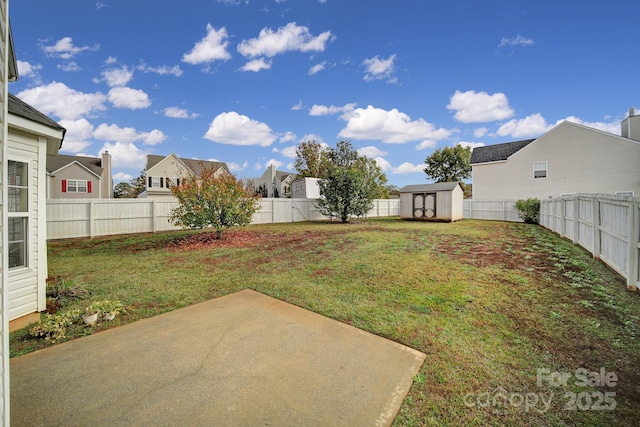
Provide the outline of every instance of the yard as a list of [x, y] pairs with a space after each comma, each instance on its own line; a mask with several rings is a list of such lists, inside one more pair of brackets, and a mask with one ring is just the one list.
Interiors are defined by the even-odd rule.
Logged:
[[[303, 223], [252, 226], [229, 231], [224, 241], [212, 241], [207, 233], [179, 232], [49, 242], [49, 275], [88, 290], [91, 300], [118, 299], [127, 306], [127, 313], [94, 329], [78, 327], [67, 334], [69, 339], [249, 288], [426, 352], [427, 358], [396, 419], [395, 425], [635, 425], [640, 404], [639, 293], [627, 292], [625, 282], [583, 250], [536, 225], [468, 220], [451, 224], [408, 222], [387, 218], [347, 224]], [[11, 356], [27, 353], [48, 344], [29, 337], [28, 328], [11, 334]], [[67, 302], [61, 310], [85, 307], [88, 300]]]

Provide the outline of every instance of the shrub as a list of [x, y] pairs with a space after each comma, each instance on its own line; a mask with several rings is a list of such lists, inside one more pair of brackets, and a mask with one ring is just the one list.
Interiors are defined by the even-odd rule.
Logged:
[[68, 327], [78, 320], [80, 317], [80, 310], [76, 309], [54, 315], [46, 314], [44, 316], [34, 327], [29, 330], [29, 334], [35, 337], [44, 337], [46, 341], [55, 342], [60, 339], [65, 338]]
[[536, 198], [529, 198], [525, 200], [521, 199], [516, 201], [515, 206], [521, 219], [526, 223], [537, 224], [539, 221], [540, 201]]

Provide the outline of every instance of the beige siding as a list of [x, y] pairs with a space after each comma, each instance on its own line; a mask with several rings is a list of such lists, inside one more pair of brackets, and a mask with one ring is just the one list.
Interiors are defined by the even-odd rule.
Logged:
[[[72, 164], [55, 173], [55, 175], [49, 178], [49, 198], [62, 199], [75, 199], [100, 198], [101, 185], [97, 176], [78, 164]], [[62, 181], [70, 179], [91, 181], [92, 191], [91, 193], [62, 192]]]
[[9, 46], [8, 41], [8, 0], [0, 0], [0, 57], [2, 61], [0, 70], [0, 173], [1, 205], [0, 238], [0, 322], [0, 424], [9, 426], [10, 422], [9, 405], [9, 355], [8, 346], [9, 342], [8, 311], [8, 298], [7, 285], [8, 281], [7, 256], [5, 249], [5, 225], [7, 221], [6, 202], [7, 194], [6, 190], [7, 184], [4, 178], [6, 173], [7, 135], [7, 120], [8, 110], [7, 83]]
[[[621, 191], [633, 191], [636, 196], [640, 194], [640, 143], [570, 123], [565, 122], [510, 157], [508, 161], [473, 165], [473, 200], [519, 199], [533, 197], [542, 199], [573, 193], [613, 193]], [[533, 178], [533, 162], [547, 162], [547, 178]]]
[[147, 198], [161, 198], [172, 197], [170, 189], [166, 188], [166, 184], [161, 187], [148, 187], [149, 177], [154, 177], [163, 178], [163, 184], [167, 177], [172, 180], [186, 176], [190, 172], [184, 166], [182, 162], [172, 154], [163, 159], [157, 164], [148, 170], [146, 174], [147, 183]]

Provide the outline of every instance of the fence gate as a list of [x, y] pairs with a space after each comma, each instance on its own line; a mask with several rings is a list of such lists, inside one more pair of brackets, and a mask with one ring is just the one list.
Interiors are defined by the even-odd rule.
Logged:
[[413, 193], [413, 217], [417, 219], [431, 219], [436, 217], [436, 193]]

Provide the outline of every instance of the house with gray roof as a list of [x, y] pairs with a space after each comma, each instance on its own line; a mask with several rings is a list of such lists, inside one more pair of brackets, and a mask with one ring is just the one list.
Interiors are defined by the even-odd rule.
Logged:
[[184, 176], [198, 175], [204, 170], [213, 170], [215, 175], [225, 174], [231, 174], [225, 162], [211, 161], [207, 161], [195, 159], [181, 158], [172, 152], [169, 156], [147, 155], [146, 170], [146, 189], [139, 197], [141, 198], [164, 199], [173, 197], [170, 188], [174, 185], [180, 185], [180, 181]]
[[292, 183], [300, 177], [295, 173], [277, 170], [275, 165], [269, 165], [263, 174], [256, 182], [256, 191], [260, 193], [265, 197], [274, 198], [290, 198], [292, 195]]
[[68, 155], [49, 155], [46, 162], [47, 172], [47, 199], [106, 199], [113, 198], [113, 182], [111, 170], [111, 156], [106, 150], [100, 158]]
[[541, 199], [576, 193], [601, 193], [639, 196], [640, 191], [640, 117], [630, 108], [629, 115], [621, 122], [621, 136], [564, 120], [538, 138], [474, 148], [471, 159], [473, 191], [473, 200], [513, 200], [531, 198]]

